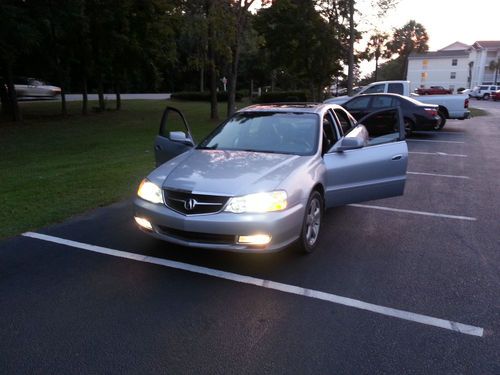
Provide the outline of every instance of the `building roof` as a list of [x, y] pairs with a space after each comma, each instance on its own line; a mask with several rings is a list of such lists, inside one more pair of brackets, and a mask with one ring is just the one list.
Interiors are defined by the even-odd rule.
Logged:
[[500, 41], [476, 41], [473, 46], [477, 48], [496, 49], [500, 49]]
[[467, 50], [440, 50], [440, 51], [421, 53], [413, 53], [408, 57], [415, 59], [422, 59], [452, 57], [452, 58], [461, 57], [468, 57], [469, 55], [469, 51]]
[[443, 51], [462, 50], [468, 50], [472, 46], [458, 41], [457, 41], [439, 50], [439, 51]]

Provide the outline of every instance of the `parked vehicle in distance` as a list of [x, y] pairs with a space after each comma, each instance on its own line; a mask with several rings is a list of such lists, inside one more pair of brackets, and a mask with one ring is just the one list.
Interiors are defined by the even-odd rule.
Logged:
[[[261, 253], [277, 251], [297, 242], [304, 252], [312, 252], [318, 245], [324, 212], [326, 208], [357, 202], [394, 196], [403, 194], [406, 177], [408, 153], [401, 110], [396, 108], [376, 112], [358, 122], [342, 107], [336, 105], [295, 103], [255, 105], [242, 109], [220, 125], [195, 147], [193, 137], [183, 114], [175, 108], [166, 107], [154, 146], [157, 168], [141, 182], [134, 204], [135, 221], [142, 230], [155, 237], [175, 244], [210, 249]], [[377, 116], [383, 116], [382, 120], [377, 122]]]
[[500, 86], [498, 85], [479, 85], [481, 86], [476, 86], [473, 90], [469, 95], [479, 100], [483, 99], [484, 100], [489, 100], [491, 96], [492, 93], [498, 90], [500, 90]]
[[26, 97], [36, 97], [55, 98], [61, 94], [61, 88], [54, 86], [48, 84], [40, 80], [33, 78], [18, 77], [15, 81], [15, 85], [16, 95], [21, 98]]
[[[408, 97], [412, 97], [423, 103], [436, 104], [439, 106], [438, 113], [441, 118], [440, 128], [443, 127], [447, 119], [466, 119], [470, 117], [470, 111], [468, 110], [469, 98], [467, 95], [452, 94], [444, 95], [428, 95], [420, 96], [410, 92], [410, 81], [381, 81], [372, 83], [364, 87], [357, 95], [376, 93], [393, 93], [402, 95]], [[343, 104], [351, 97], [345, 96], [344, 97], [332, 98], [325, 100], [324, 103], [339, 104]]]
[[464, 94], [469, 95], [470, 98], [470, 93], [474, 90], [472, 89], [464, 89], [462, 90], [457, 91], [458, 94]]
[[421, 95], [433, 95], [448, 94], [452, 94], [454, 90], [445, 89], [444, 87], [440, 86], [431, 86], [428, 88], [417, 88], [415, 91], [416, 94]]
[[396, 94], [362, 94], [351, 99], [342, 105], [354, 118], [358, 120], [371, 113], [379, 110], [399, 106], [401, 107], [407, 135], [414, 131], [425, 130], [441, 130], [441, 120], [438, 114], [438, 105], [428, 104], [423, 103], [411, 98]]
[[492, 100], [496, 101], [500, 100], [500, 89], [496, 91], [491, 94], [491, 96]]

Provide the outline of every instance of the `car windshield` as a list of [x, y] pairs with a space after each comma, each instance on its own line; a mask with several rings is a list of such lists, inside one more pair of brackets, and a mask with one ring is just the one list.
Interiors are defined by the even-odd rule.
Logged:
[[307, 113], [261, 112], [244, 112], [235, 115], [216, 129], [204, 140], [199, 144], [198, 149], [232, 150], [303, 155], [313, 155], [317, 149], [319, 117], [315, 114]]

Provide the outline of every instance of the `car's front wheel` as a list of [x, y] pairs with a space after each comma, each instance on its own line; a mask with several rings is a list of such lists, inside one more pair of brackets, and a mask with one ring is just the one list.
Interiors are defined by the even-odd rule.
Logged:
[[446, 123], [446, 116], [442, 111], [438, 111], [439, 120], [438, 123], [434, 126], [434, 130], [436, 130], [437, 131], [442, 129]]
[[482, 98], [485, 100], [489, 100], [490, 96], [491, 95], [487, 93], [485, 94], [484, 94]]
[[312, 253], [318, 245], [324, 207], [323, 203], [323, 199], [321, 195], [318, 191], [313, 191], [310, 196], [307, 204], [303, 221], [300, 239], [299, 241], [300, 249], [306, 253]]

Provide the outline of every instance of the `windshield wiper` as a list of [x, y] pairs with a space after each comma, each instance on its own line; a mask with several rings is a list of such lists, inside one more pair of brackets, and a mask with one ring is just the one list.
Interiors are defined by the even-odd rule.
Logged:
[[198, 146], [197, 149], [206, 150], [213, 150], [217, 149], [218, 145], [219, 144], [216, 144], [212, 146]]

